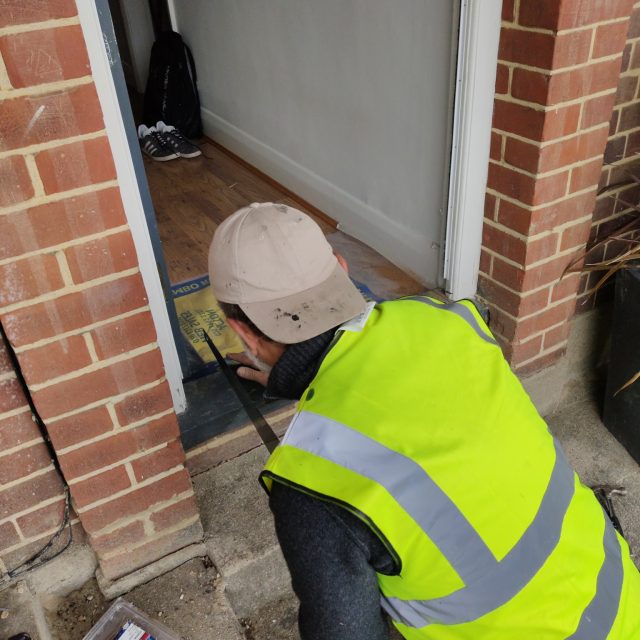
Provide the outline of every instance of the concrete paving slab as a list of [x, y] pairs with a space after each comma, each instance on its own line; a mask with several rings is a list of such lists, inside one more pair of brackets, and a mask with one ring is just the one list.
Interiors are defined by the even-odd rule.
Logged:
[[600, 484], [625, 486], [627, 491], [627, 496], [614, 498], [614, 508], [620, 520], [636, 564], [640, 567], [640, 467], [602, 423], [596, 404], [592, 399], [578, 403], [573, 403], [546, 420], [550, 428], [560, 441], [567, 456], [584, 484], [591, 486]]
[[241, 566], [234, 566], [232, 571], [228, 569], [226, 573], [222, 574], [225, 584], [225, 592], [237, 616], [243, 618], [251, 615], [258, 607], [267, 606], [275, 600], [282, 598], [289, 598], [298, 603], [291, 586], [290, 577], [287, 566], [279, 546]]
[[106, 580], [100, 568], [96, 571], [95, 576], [103, 595], [110, 600], [129, 592], [134, 588], [166, 573], [192, 559], [198, 557], [202, 558], [208, 555], [205, 545], [201, 543], [196, 543], [163, 557], [156, 561], [115, 581]]
[[39, 600], [30, 590], [25, 581], [20, 581], [5, 589], [0, 592], [0, 608], [2, 612], [0, 619], [0, 638], [4, 639], [20, 633], [28, 633], [33, 640], [51, 640], [42, 607]]
[[245, 563], [268, 552], [278, 544], [266, 493], [258, 483], [258, 476], [268, 457], [268, 453], [263, 446], [192, 478], [199, 506], [206, 539], [216, 543], [209, 546], [213, 554], [212, 559], [218, 569], [223, 575], [231, 567]]
[[97, 557], [89, 545], [73, 542], [65, 552], [38, 568], [25, 574], [25, 578], [32, 592], [42, 595], [64, 596], [78, 589], [94, 576], [97, 565]]
[[202, 520], [205, 531], [205, 543], [210, 557], [220, 572], [225, 582], [227, 595], [238, 617], [247, 617], [254, 611], [280, 598], [293, 597], [288, 570], [278, 543], [266, 494], [257, 481], [268, 455], [264, 448], [259, 448], [195, 477], [194, 486], [200, 507]]
[[[241, 620], [247, 640], [300, 640], [297, 623], [297, 616], [298, 604], [295, 598], [288, 597], [276, 601], [258, 610], [254, 611], [250, 617]], [[403, 640], [398, 631], [390, 625], [390, 640]]]

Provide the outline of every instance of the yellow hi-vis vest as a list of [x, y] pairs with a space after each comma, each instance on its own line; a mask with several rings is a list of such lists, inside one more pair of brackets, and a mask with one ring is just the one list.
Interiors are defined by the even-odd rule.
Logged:
[[382, 606], [405, 638], [440, 640], [595, 640], [640, 638], [640, 575], [631, 561], [627, 543], [616, 533], [591, 491], [582, 486], [509, 366], [483, 320], [470, 302], [445, 304], [419, 296], [381, 304], [373, 310], [361, 332], [341, 331], [300, 402], [299, 409], [282, 441], [269, 460], [260, 478], [269, 491], [274, 480], [343, 506], [361, 518], [377, 534], [401, 567], [398, 576], [378, 575]]

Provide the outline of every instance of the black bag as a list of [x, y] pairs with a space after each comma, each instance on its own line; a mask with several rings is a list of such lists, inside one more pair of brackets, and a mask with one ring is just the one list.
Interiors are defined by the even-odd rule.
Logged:
[[159, 120], [176, 127], [188, 138], [202, 138], [202, 126], [195, 65], [191, 51], [179, 34], [173, 31], [167, 31], [159, 36], [152, 46], [148, 78], [144, 99], [144, 123], [151, 127]]

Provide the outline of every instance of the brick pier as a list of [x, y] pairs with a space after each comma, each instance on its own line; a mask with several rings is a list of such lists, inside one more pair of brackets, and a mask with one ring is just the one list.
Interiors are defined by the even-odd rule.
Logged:
[[[18, 357], [31, 395], [51, 437], [72, 496], [75, 526], [95, 550], [105, 577], [118, 578], [202, 538], [202, 530], [174, 412], [136, 254], [122, 204], [111, 151], [74, 2], [70, 0], [42, 1], [0, 1], [0, 320]], [[63, 508], [62, 480], [55, 471], [3, 348], [0, 362], [0, 570], [10, 571], [44, 543], [61, 524]]]
[[580, 283], [579, 273], [562, 276], [566, 268], [584, 248], [590, 236], [597, 193], [628, 34], [633, 0], [505, 0], [500, 45], [479, 290], [492, 309], [492, 330], [497, 334], [514, 369], [524, 376], [554, 363], [564, 354]]

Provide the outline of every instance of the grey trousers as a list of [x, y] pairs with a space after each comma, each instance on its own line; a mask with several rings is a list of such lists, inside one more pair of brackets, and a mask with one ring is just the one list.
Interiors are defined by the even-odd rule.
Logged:
[[341, 507], [327, 503], [298, 491], [274, 482], [269, 504], [274, 515], [278, 538], [291, 575], [293, 588], [300, 601], [299, 627], [302, 640], [389, 640], [389, 624], [380, 607], [380, 594], [377, 582], [376, 571], [390, 575], [396, 572], [394, 561], [378, 537], [359, 519]]

